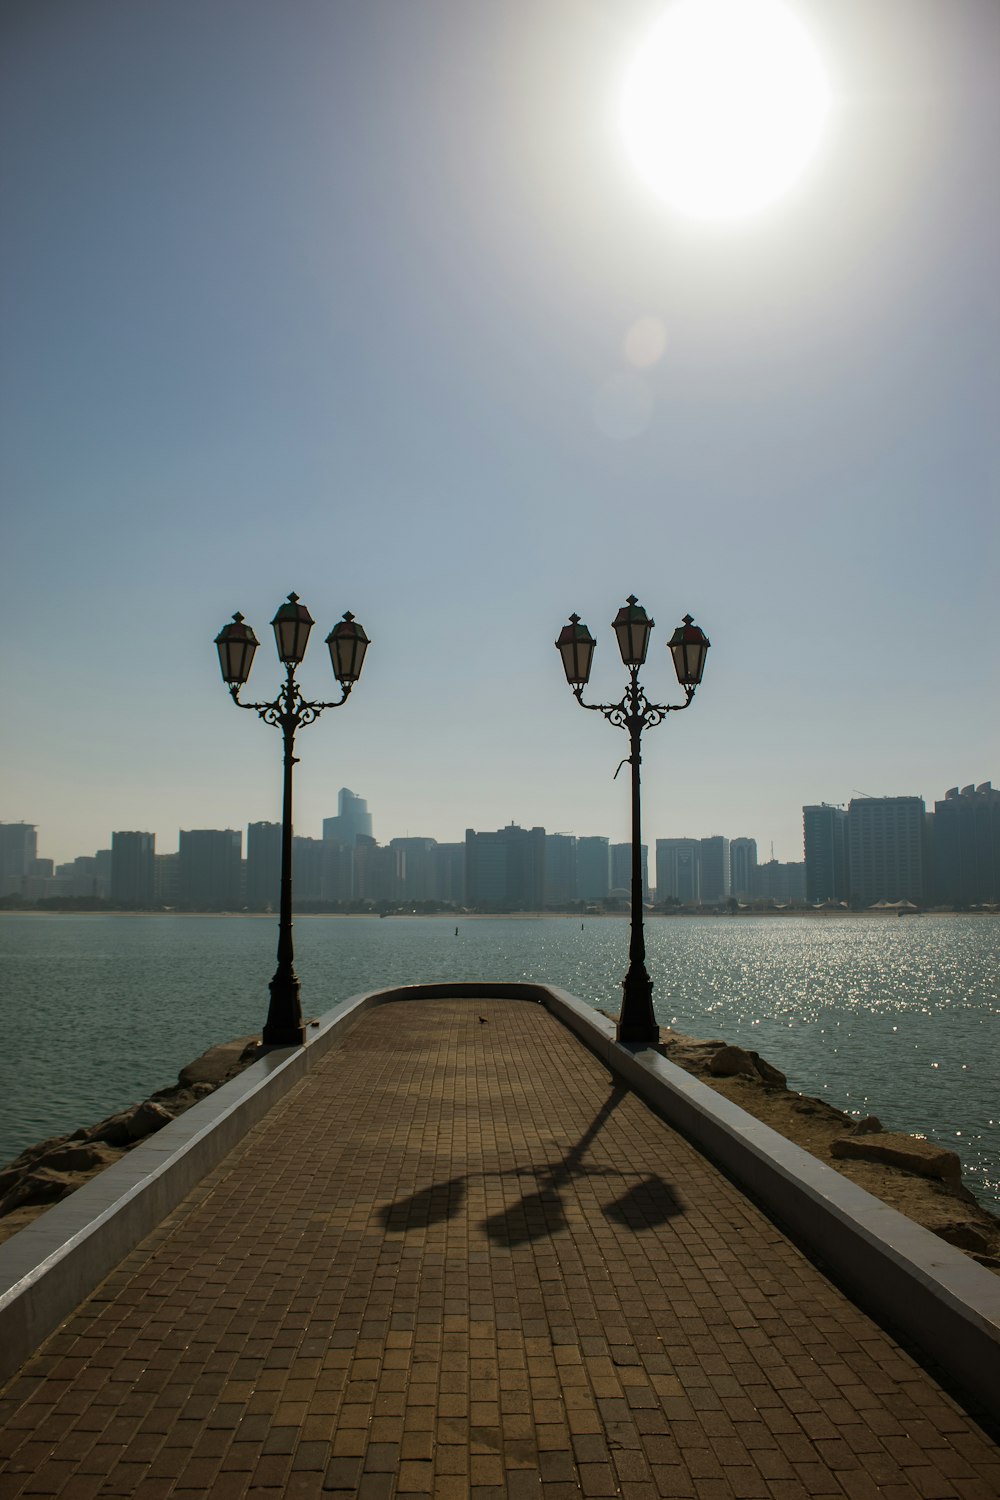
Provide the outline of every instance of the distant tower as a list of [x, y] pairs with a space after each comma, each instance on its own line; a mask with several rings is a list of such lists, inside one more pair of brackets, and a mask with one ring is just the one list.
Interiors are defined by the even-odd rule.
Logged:
[[36, 825], [21, 823], [0, 823], [0, 895], [22, 894], [23, 879], [31, 873], [31, 867], [37, 856], [37, 840]]
[[755, 839], [748, 837], [739, 837], [731, 840], [730, 845], [731, 895], [739, 899], [748, 900], [754, 894], [757, 868], [757, 845]]
[[969, 905], [997, 902], [1000, 898], [1000, 791], [987, 781], [977, 786], [954, 787], [948, 790], [943, 800], [936, 801], [932, 820], [934, 863], [934, 883], [937, 900], [948, 904]]
[[584, 836], [577, 839], [577, 897], [586, 901], [603, 900], [609, 895], [610, 879], [610, 849], [608, 837], [598, 836]]
[[576, 837], [561, 833], [545, 834], [545, 871], [544, 902], [546, 906], [560, 907], [575, 901], [577, 897], [577, 862]]
[[699, 840], [688, 838], [668, 838], [655, 840], [656, 897], [659, 904], [671, 899], [687, 904], [699, 904], [701, 897], [701, 846]]
[[197, 909], [234, 909], [242, 905], [242, 833], [237, 830], [179, 830], [179, 900], [181, 905]]
[[[630, 842], [610, 845], [610, 891], [630, 896], [632, 875], [631, 871], [632, 853], [632, 846]], [[640, 850], [642, 893], [644, 900], [649, 900], [650, 894], [648, 867], [648, 845], [642, 843]]]
[[155, 884], [155, 834], [151, 832], [129, 831], [112, 832], [111, 867], [111, 899], [116, 902], [150, 907], [154, 904]]
[[806, 900], [813, 904], [829, 901], [845, 901], [849, 895], [848, 876], [847, 811], [843, 808], [828, 804], [803, 806], [804, 855], [806, 870]]
[[281, 851], [281, 824], [268, 822], [256, 822], [248, 825], [247, 832], [246, 877], [246, 904], [251, 911], [277, 909], [279, 902]]
[[494, 832], [466, 831], [466, 902], [472, 908], [494, 911], [540, 911], [543, 906], [545, 882], [545, 830], [539, 826], [528, 830], [512, 824]]
[[323, 820], [323, 839], [333, 841], [352, 849], [359, 837], [372, 838], [372, 815], [367, 811], [367, 802], [346, 788], [341, 788], [338, 799], [338, 815]]
[[701, 900], [703, 904], [712, 905], [725, 901], [730, 896], [730, 840], [726, 837], [717, 835], [705, 837], [700, 840], [701, 864]]
[[926, 812], [923, 799], [916, 796], [851, 799], [848, 809], [848, 857], [851, 900], [868, 906], [879, 900], [921, 902], [924, 898], [924, 851], [926, 840]]

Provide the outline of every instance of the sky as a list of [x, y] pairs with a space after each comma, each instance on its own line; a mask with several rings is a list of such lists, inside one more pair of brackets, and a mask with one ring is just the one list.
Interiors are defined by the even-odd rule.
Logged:
[[609, 623], [632, 592], [657, 622], [642, 681], [654, 701], [679, 701], [664, 642], [689, 611], [713, 643], [694, 705], [643, 737], [643, 837], [755, 836], [763, 858], [801, 859], [801, 806], [863, 794], [941, 797], [949, 786], [1000, 778], [997, 653], [1000, 441], [1000, 11], [992, 0], [802, 0], [793, 6], [822, 57], [834, 102], [820, 149], [786, 194], [741, 219], [705, 222], [666, 204], [634, 169], [619, 128], [623, 78], [664, 5], [643, 0], [77, 0], [7, 0], [0, 14], [0, 714], [0, 820], [37, 823], [40, 854], [62, 861], [109, 845], [112, 829], [151, 829], [169, 853], [181, 827], [239, 827], [280, 816], [280, 735], [228, 699], [212, 639], [238, 609], [261, 639], [248, 696], [269, 700], [281, 682], [268, 622], [292, 589], [318, 622], [299, 679], [307, 698], [337, 696], [323, 637], [348, 608], [372, 638], [363, 676], [348, 704], [299, 734], [295, 831], [318, 837], [343, 785], [367, 799], [379, 841], [408, 834], [447, 840], [510, 823], [627, 839], [626, 735], [573, 702], [553, 642], [573, 610], [598, 638], [589, 698], [616, 702], [626, 682]]

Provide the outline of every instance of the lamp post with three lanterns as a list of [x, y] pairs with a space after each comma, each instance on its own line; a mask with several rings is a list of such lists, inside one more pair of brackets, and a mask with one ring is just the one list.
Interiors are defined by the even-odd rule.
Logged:
[[284, 757], [279, 929], [277, 968], [270, 984], [270, 1003], [262, 1040], [266, 1046], [295, 1046], [306, 1040], [300, 998], [300, 983], [295, 972], [292, 933], [292, 781], [295, 731], [314, 722], [325, 709], [343, 706], [359, 677], [369, 641], [363, 629], [348, 610], [326, 638], [335, 677], [341, 688], [343, 696], [335, 702], [308, 701], [303, 696], [293, 674], [303, 660], [313, 620], [294, 592], [289, 595], [272, 620], [279, 660], [286, 668], [285, 680], [273, 702], [242, 703], [239, 696], [248, 679], [259, 640], [238, 611], [215, 639], [223, 678], [237, 706], [257, 713], [265, 722], [282, 729]]
[[655, 1045], [660, 1037], [652, 1006], [652, 982], [646, 968], [642, 903], [640, 783], [640, 743], [643, 730], [662, 723], [668, 713], [688, 708], [702, 677], [710, 641], [687, 614], [668, 642], [678, 681], [685, 691], [685, 702], [674, 705], [651, 704], [638, 680], [639, 667], [644, 663], [654, 622], [632, 594], [612, 622], [629, 679], [624, 697], [616, 704], [585, 704], [582, 693], [589, 679], [596, 642], [577, 614], [572, 615], [555, 643], [560, 652], [567, 680], [582, 707], [600, 712], [610, 722], [627, 730], [630, 739], [631, 797], [631, 928], [628, 971], [623, 981], [623, 1001], [617, 1025], [617, 1041], [637, 1045]]

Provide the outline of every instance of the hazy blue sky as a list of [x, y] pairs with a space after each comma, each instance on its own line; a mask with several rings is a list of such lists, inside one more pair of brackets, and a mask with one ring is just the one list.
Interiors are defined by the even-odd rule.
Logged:
[[[617, 699], [625, 683], [608, 622], [633, 591], [658, 622], [645, 680], [652, 697], [676, 696], [663, 642], [686, 610], [712, 637], [707, 677], [692, 708], [645, 739], [646, 836], [751, 835], [782, 859], [801, 858], [801, 804], [865, 792], [941, 796], [949, 785], [1000, 777], [997, 695], [1000, 328], [1000, 8], [989, 0], [804, 0], [798, 5], [830, 72], [836, 105], [824, 149], [793, 190], [766, 211], [726, 226], [698, 224], [668, 209], [633, 172], [616, 120], [624, 68], [662, 7], [643, 0], [7, 0], [0, 13], [0, 477], [3, 497], [1, 819], [37, 822], [41, 853], [63, 859], [107, 845], [112, 828], [155, 829], [159, 850], [175, 849], [177, 828], [240, 826], [279, 815], [279, 735], [228, 701], [212, 638], [238, 608], [262, 640], [250, 688], [271, 697], [279, 679], [268, 620], [294, 588], [318, 621], [300, 680], [314, 698], [334, 694], [323, 636], [348, 607], [373, 639], [364, 676], [348, 707], [301, 734], [296, 831], [317, 836], [342, 784], [367, 797], [381, 841], [407, 832], [451, 839], [508, 822], [627, 837], [627, 784], [611, 782], [626, 736], [572, 702], [552, 642], [573, 609], [598, 636], [593, 695]], [[666, 344], [655, 366], [630, 365], [625, 339], [639, 319], [658, 319]]]

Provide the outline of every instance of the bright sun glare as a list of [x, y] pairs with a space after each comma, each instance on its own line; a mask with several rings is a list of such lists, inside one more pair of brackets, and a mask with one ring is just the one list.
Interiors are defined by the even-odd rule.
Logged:
[[790, 185], [818, 146], [831, 102], [825, 73], [812, 42], [792, 12], [777, 0], [674, 0], [640, 48], [626, 76], [621, 124], [633, 164], [654, 190], [683, 213], [704, 218], [736, 217], [763, 206]]

